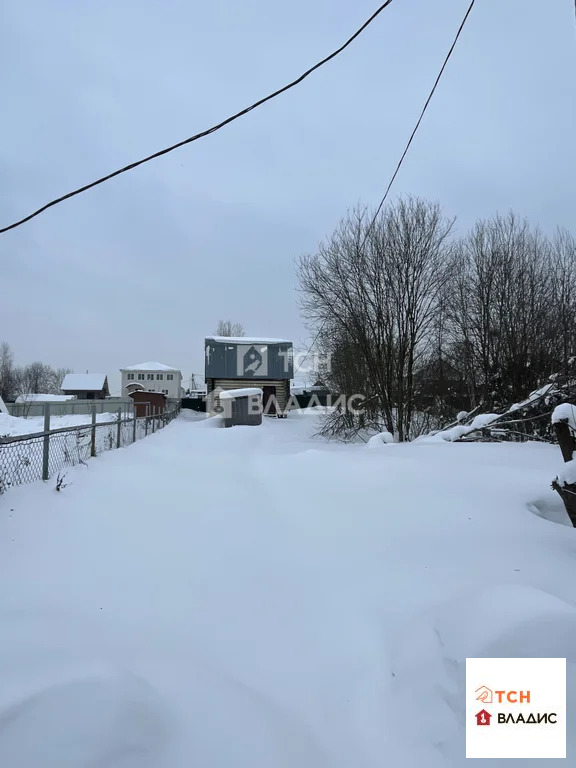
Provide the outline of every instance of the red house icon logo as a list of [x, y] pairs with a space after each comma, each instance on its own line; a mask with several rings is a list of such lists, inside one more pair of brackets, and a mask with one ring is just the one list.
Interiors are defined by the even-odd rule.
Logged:
[[475, 715], [476, 719], [476, 724], [479, 726], [485, 726], [490, 725], [490, 722], [492, 715], [484, 709], [483, 709]]

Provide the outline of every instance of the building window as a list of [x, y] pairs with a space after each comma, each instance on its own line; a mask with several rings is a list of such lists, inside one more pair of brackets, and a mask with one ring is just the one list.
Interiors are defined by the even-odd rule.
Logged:
[[162, 393], [167, 395], [168, 394], [168, 390], [167, 389], [163, 389], [162, 392]]
[[127, 379], [130, 380], [134, 380], [134, 373], [128, 373], [127, 375]]
[[154, 380], [154, 374], [152, 373], [148, 373], [147, 376], [147, 380]]
[[167, 374], [167, 380], [172, 381], [173, 379], [173, 374]]
[[156, 376], [156, 379], [159, 380], [163, 380], [163, 374], [158, 373]]
[[145, 376], [143, 373], [139, 373], [138, 375], [138, 379], [139, 381], [144, 380]]

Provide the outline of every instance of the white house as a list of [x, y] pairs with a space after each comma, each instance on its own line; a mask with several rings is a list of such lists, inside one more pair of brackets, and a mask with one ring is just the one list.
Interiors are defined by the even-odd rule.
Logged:
[[148, 391], [164, 393], [169, 398], [180, 399], [182, 395], [182, 372], [177, 369], [159, 362], [147, 362], [120, 369], [122, 381], [122, 394], [125, 398], [131, 392], [141, 389]]

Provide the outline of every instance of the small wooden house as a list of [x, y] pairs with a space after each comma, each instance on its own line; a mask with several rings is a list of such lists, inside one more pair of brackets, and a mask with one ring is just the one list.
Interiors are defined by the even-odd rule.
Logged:
[[293, 377], [293, 347], [292, 342], [280, 339], [240, 337], [226, 337], [210, 336], [205, 338], [205, 375], [208, 403], [216, 401], [214, 395], [223, 390], [258, 388], [262, 390], [262, 405], [264, 415], [274, 415], [280, 418], [285, 418], [290, 397], [290, 381]]
[[64, 378], [61, 385], [61, 390], [64, 395], [72, 395], [78, 399], [99, 400], [110, 396], [109, 388], [106, 374], [82, 374], [68, 373]]

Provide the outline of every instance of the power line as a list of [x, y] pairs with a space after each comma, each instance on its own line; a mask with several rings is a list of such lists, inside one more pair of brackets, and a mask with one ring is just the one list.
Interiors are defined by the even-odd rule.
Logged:
[[368, 227], [364, 236], [360, 250], [364, 247], [367, 238], [385, 202], [411, 145], [434, 94], [465, 25], [474, 6], [476, 0], [471, 0], [470, 4], [461, 23], [432, 88], [428, 96], [415, 126], [406, 145], [394, 172], [384, 194]]
[[[365, 233], [360, 248], [360, 252], [363, 249], [370, 232], [376, 221], [405, 158], [415, 136], [447, 65], [470, 14], [475, 4], [475, 0], [471, 0], [470, 4], [458, 29], [456, 35], [446, 56], [432, 88], [421, 111], [420, 115], [407, 143], [383, 196], [374, 215]], [[326, 319], [321, 325], [311, 344], [306, 353], [308, 355], [315, 345], [324, 329], [328, 321]]]
[[27, 216], [6, 227], [0, 229], [0, 233], [4, 233], [29, 221], [50, 208], [109, 180], [141, 165], [215, 132], [260, 106], [299, 84], [311, 74], [340, 54], [378, 17], [381, 12], [391, 4], [393, 0], [386, 0], [362, 25], [344, 44], [306, 71], [296, 79], [265, 97], [215, 125], [182, 141], [154, 153], [142, 159], [132, 163], [58, 198], [53, 200]]

